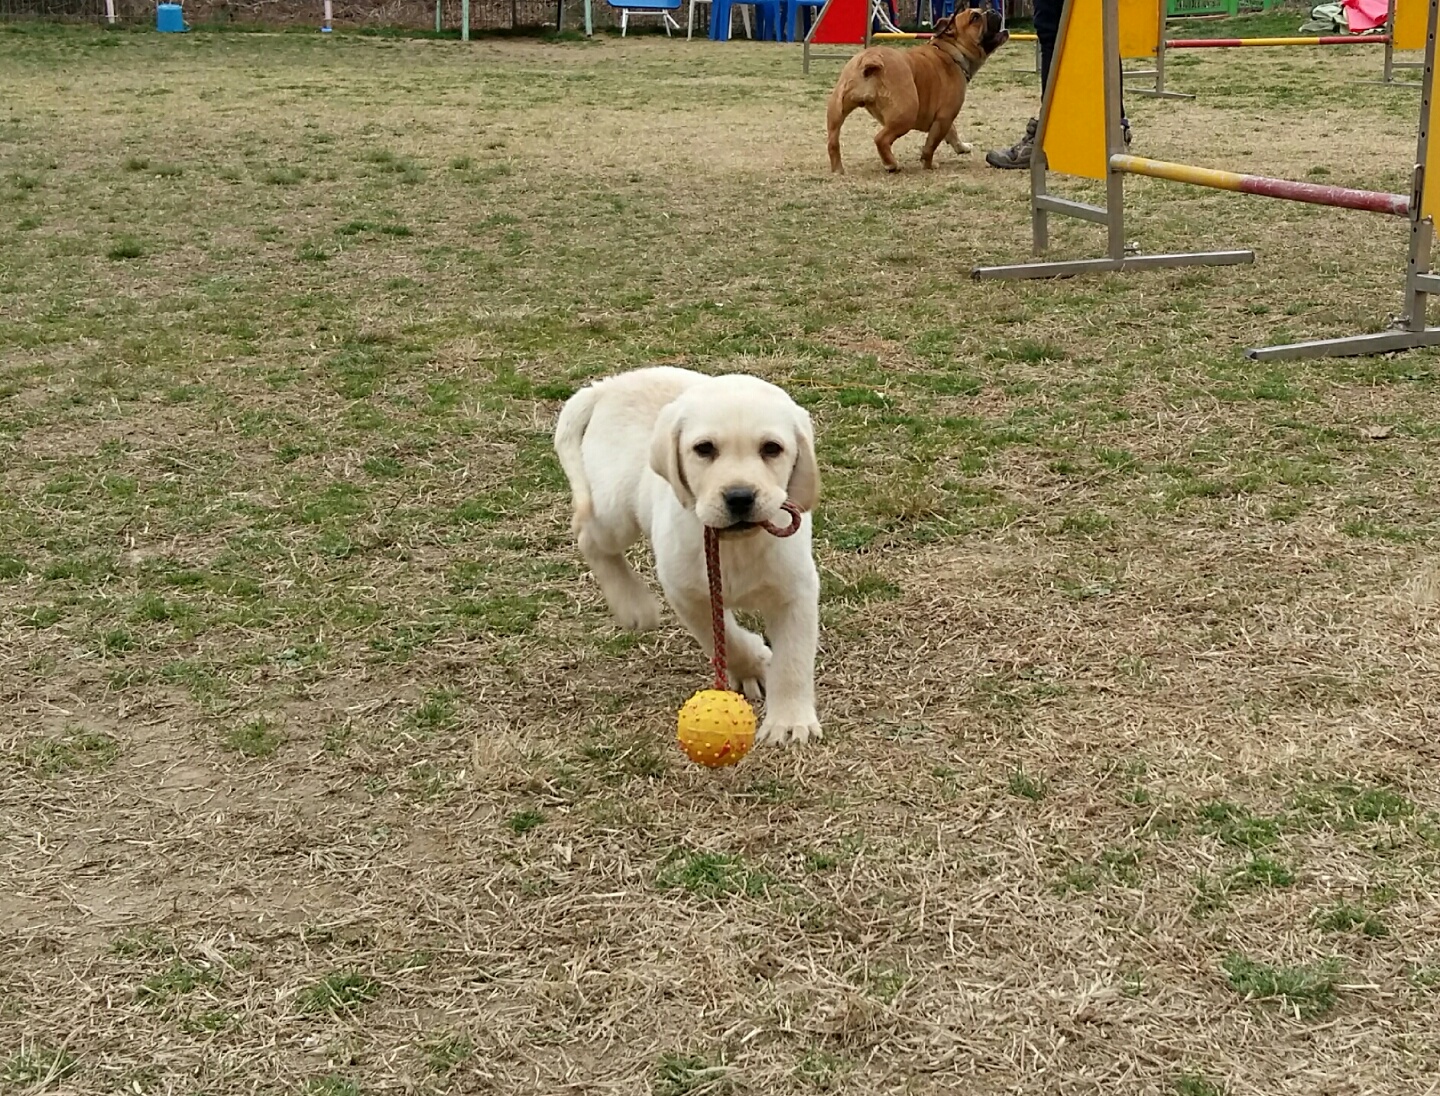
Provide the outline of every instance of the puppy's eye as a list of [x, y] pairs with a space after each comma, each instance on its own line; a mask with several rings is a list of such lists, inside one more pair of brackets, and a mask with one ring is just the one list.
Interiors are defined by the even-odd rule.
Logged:
[[718, 450], [714, 443], [709, 441], [703, 441], [693, 445], [693, 452], [703, 459], [712, 459], [717, 456]]
[[783, 454], [784, 450], [782, 445], [774, 441], [770, 441], [763, 444], [760, 451], [762, 456], [767, 459], [773, 459], [778, 457]]

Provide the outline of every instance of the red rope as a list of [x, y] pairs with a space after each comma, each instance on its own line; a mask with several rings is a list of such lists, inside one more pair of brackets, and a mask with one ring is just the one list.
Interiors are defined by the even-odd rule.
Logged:
[[[704, 548], [712, 614], [713, 644], [712, 664], [715, 675], [715, 689], [721, 691], [729, 690], [721, 569], [719, 559], [719, 543], [721, 531], [706, 525], [704, 531]], [[798, 531], [802, 520], [800, 510], [788, 501], [781, 508], [791, 516], [789, 527], [780, 527], [768, 522], [761, 523], [762, 527], [773, 536], [785, 538]]]

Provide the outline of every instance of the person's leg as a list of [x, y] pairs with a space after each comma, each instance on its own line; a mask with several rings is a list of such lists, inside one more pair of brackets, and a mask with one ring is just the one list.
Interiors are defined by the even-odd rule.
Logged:
[[[1041, 54], [1041, 91], [1042, 101], [1047, 86], [1065, 0], [1033, 0], [1033, 22]], [[1038, 118], [1031, 118], [1022, 139], [1008, 149], [996, 150], [987, 153], [986, 160], [991, 166], [1007, 169], [1028, 168], [1038, 125]], [[1122, 76], [1122, 127], [1126, 146], [1130, 144], [1130, 129], [1123, 103], [1123, 80]]]
[[[1042, 100], [1048, 81], [1064, 0], [1033, 0], [1033, 24], [1040, 48], [1041, 90]], [[986, 162], [995, 168], [1010, 169], [1028, 168], [1039, 119], [1031, 117], [1024, 134], [1016, 144], [1007, 149], [993, 150], [986, 153]]]
[[1033, 25], [1040, 49], [1041, 59], [1040, 72], [1042, 101], [1048, 81], [1051, 66], [1063, 8], [1063, 0], [1033, 0]]

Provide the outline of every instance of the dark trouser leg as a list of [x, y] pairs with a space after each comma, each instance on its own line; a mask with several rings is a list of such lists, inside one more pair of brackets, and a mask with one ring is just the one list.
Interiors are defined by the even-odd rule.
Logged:
[[1041, 54], [1041, 85], [1042, 97], [1047, 86], [1064, 0], [1034, 0], [1033, 11], [1033, 23]]
[[[1046, 89], [1062, 15], [1064, 0], [1033, 0], [1033, 21], [1041, 54], [1041, 78], [1042, 100]], [[1021, 169], [1029, 167], [1037, 130], [1037, 119], [1032, 118], [1027, 126], [1026, 133], [1017, 144], [1008, 149], [996, 150], [987, 153], [985, 162], [998, 169]], [[1129, 125], [1125, 118], [1122, 77], [1122, 133], [1127, 147], [1129, 143]]]
[[[1041, 85], [1042, 99], [1046, 89], [1060, 23], [1064, 0], [1034, 0], [1033, 24], [1038, 39], [1041, 52]], [[1122, 117], [1126, 117], [1123, 99], [1123, 74], [1121, 109]]]

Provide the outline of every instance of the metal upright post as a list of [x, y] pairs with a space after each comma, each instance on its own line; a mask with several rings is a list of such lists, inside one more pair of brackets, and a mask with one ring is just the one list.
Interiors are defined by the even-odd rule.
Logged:
[[1428, 295], [1440, 292], [1440, 277], [1431, 271], [1431, 256], [1434, 233], [1433, 213], [1426, 208], [1428, 157], [1434, 103], [1437, 17], [1440, 12], [1440, 0], [1430, 0], [1420, 105], [1416, 155], [1409, 206], [1410, 233], [1405, 290], [1405, 313], [1390, 331], [1253, 349], [1246, 353], [1251, 359], [1264, 361], [1369, 355], [1440, 345], [1440, 328], [1426, 326]]
[[[1066, 0], [1042, 105], [1031, 160], [1032, 243], [1037, 258], [1048, 248], [1048, 214], [1058, 214], [1105, 226], [1107, 233], [1106, 255], [1101, 258], [1038, 262], [971, 269], [973, 279], [1022, 279], [1064, 277], [1097, 272], [1204, 265], [1231, 265], [1253, 262], [1253, 251], [1244, 250], [1148, 255], [1127, 255], [1124, 210], [1123, 174], [1112, 161], [1124, 158], [1121, 120], [1118, 0], [1099, 0], [1101, 30], [1099, 95], [1085, 87], [1067, 88], [1065, 57], [1075, 6], [1083, 2], [1092, 20], [1095, 0]], [[1067, 131], [1092, 134], [1103, 143], [1103, 173], [1084, 174], [1105, 183], [1106, 205], [1102, 207], [1048, 193], [1049, 160], [1045, 151], [1050, 125], [1058, 112]], [[1095, 54], [1080, 54], [1077, 64], [1093, 79]], [[1100, 98], [1098, 110], [1090, 105]], [[1094, 49], [1092, 35], [1087, 48]]]

